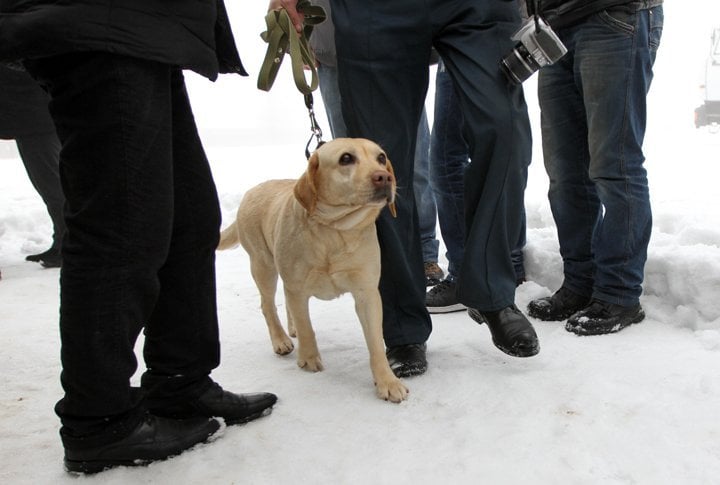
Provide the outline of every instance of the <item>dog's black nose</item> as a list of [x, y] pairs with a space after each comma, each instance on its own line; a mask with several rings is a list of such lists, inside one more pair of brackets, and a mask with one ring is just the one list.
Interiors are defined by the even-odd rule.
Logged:
[[375, 171], [372, 175], [372, 180], [373, 184], [377, 187], [383, 187], [387, 186], [391, 184], [393, 180], [393, 175], [385, 171]]

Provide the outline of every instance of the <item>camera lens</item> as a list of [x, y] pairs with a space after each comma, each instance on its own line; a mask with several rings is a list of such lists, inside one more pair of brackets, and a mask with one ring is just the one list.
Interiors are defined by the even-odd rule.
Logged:
[[501, 68], [511, 82], [516, 84], [520, 84], [532, 75], [540, 66], [530, 54], [524, 45], [520, 43], [501, 61]]

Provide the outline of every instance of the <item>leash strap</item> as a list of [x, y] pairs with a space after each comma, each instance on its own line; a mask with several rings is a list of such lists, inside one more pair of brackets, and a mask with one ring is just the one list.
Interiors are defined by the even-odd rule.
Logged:
[[[326, 20], [326, 13], [322, 7], [313, 5], [307, 0], [299, 0], [296, 8], [304, 15], [304, 26], [302, 34], [297, 33], [288, 14], [285, 9], [269, 11], [265, 18], [267, 30], [261, 34], [261, 38], [269, 44], [260, 72], [257, 85], [260, 90], [269, 91], [273, 85], [285, 54], [289, 53], [291, 60], [293, 76], [296, 86], [303, 95], [310, 95], [318, 86], [318, 79], [315, 58], [308, 41], [314, 26]], [[305, 72], [306, 66], [309, 70], [312, 78], [309, 85], [306, 79]]]

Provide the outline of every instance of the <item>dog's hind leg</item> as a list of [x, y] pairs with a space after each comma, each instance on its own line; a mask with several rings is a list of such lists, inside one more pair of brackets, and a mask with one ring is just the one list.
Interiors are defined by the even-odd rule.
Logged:
[[317, 344], [314, 331], [311, 324], [309, 313], [308, 296], [292, 292], [285, 287], [285, 296], [288, 312], [292, 317], [292, 321], [297, 334], [298, 344], [298, 351], [297, 362], [299, 367], [314, 372], [323, 370], [323, 366]]
[[271, 260], [265, 261], [266, 258], [251, 258], [251, 273], [255, 281], [261, 296], [261, 309], [267, 324], [273, 348], [276, 353], [282, 355], [286, 355], [293, 351], [294, 345], [292, 341], [283, 328], [278, 316], [277, 309], [275, 302], [275, 297], [277, 289], [278, 274]]

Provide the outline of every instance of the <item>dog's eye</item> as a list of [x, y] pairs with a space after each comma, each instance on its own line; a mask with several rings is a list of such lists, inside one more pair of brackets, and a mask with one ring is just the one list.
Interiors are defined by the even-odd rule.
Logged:
[[383, 153], [381, 153], [377, 158], [377, 160], [380, 164], [385, 165], [387, 161], [386, 155]]
[[349, 165], [355, 163], [355, 157], [352, 155], [348, 153], [344, 153], [340, 158], [339, 160], [339, 164], [342, 165]]

